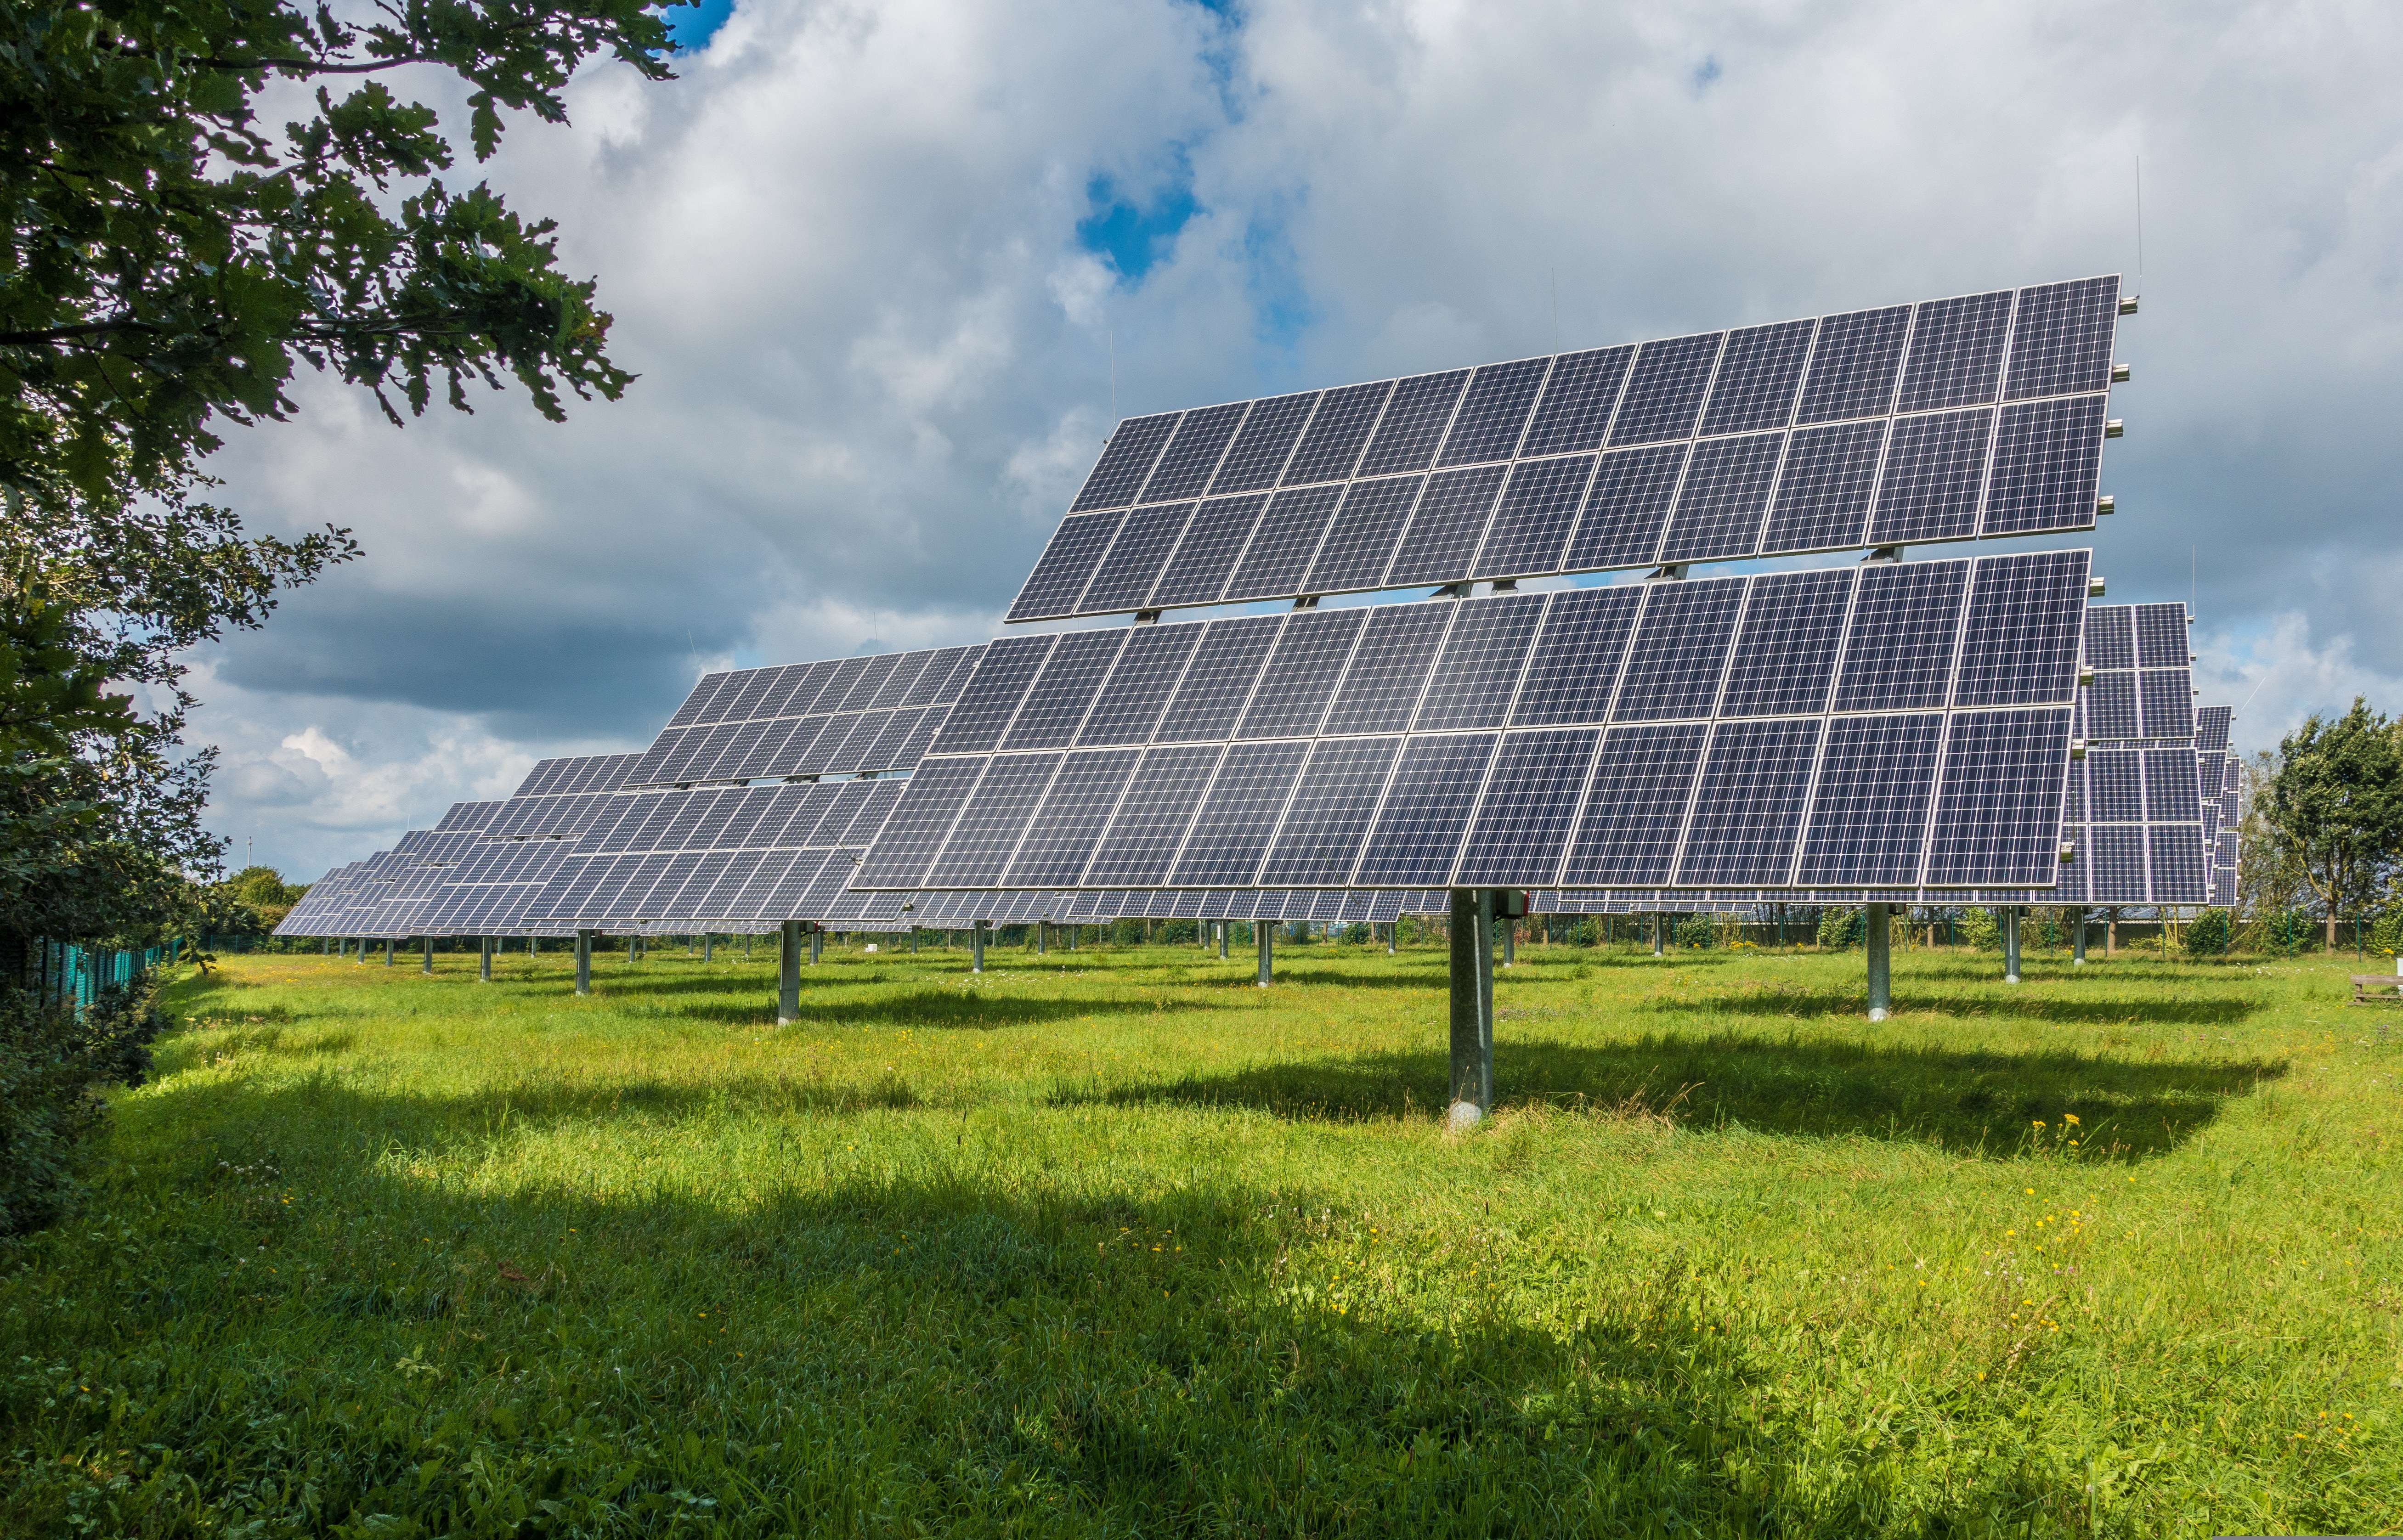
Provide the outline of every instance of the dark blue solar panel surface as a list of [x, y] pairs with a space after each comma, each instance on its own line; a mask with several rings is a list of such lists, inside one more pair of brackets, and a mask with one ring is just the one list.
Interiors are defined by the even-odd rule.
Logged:
[[1499, 463], [1438, 473], [1430, 478], [1381, 587], [1452, 582], [1459, 574], [1473, 570], [1475, 554], [1509, 467]]
[[1146, 481], [1160, 450], [1175, 429], [1179, 415], [1173, 412], [1122, 422], [1112, 437], [1070, 509], [1074, 512], [1118, 506], [1132, 502]]
[[1740, 886], [1783, 884], [1787, 879], [1815, 760], [1823, 721], [1813, 718], [1722, 723], [1715, 730], [1697, 793], [1675, 877], [1681, 884]]
[[[1510, 509], [1484, 541], [1465, 537], [1469, 515], [1418, 524], [1382, 582], [1398, 586], [1892, 544], [2010, 536], [2093, 526], [2116, 315], [2117, 278], [2105, 277], [1511, 362], [1195, 410], [1125, 425], [1072, 511], [1113, 512], [1104, 493], [1136, 506], [1180, 503], [1205, 493], [1306, 486], [1630, 446], [1657, 446], [1664, 454], [1603, 464], [1566, 546], [1559, 508]], [[1110, 523], [1064, 521], [1009, 615], [1018, 619], [1340, 591], [1373, 583], [1368, 501], [1354, 506], [1354, 527], [1314, 572], [1310, 562], [1340, 497], [1272, 510], [1230, 589], [1213, 584], [1233, 534], [1215, 519], [1191, 559], [1161, 580], [1170, 547], [1148, 521], [1129, 541]], [[1174, 431], [1164, 452], [1138, 450], [1139, 438]], [[1674, 522], [1666, 506], [1682, 477], [1690, 489]], [[1081, 581], [1116, 539], [1107, 572]]]
[[1553, 572], [1559, 568], [1564, 545], [1576, 521], [1595, 462], [1590, 454], [1521, 462], [1513, 467], [1473, 568], [1478, 577], [1497, 578]]

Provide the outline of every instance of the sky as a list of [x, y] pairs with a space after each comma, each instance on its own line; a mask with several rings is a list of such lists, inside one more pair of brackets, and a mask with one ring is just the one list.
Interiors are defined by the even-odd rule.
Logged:
[[[1920, 4], [1796, 0], [1679, 5], [958, 0], [720, 0], [679, 16], [678, 79], [660, 85], [603, 63], [571, 82], [567, 127], [520, 119], [480, 174], [522, 211], [558, 219], [563, 267], [598, 279], [617, 361], [641, 376], [625, 396], [548, 424], [513, 391], [392, 428], [357, 391], [304, 379], [292, 422], [232, 430], [209, 468], [257, 529], [353, 528], [366, 554], [286, 600], [269, 626], [194, 655], [195, 739], [221, 756], [211, 825], [233, 849], [302, 881], [434, 822], [452, 800], [505, 795], [541, 756], [641, 748], [705, 670], [987, 639], [1118, 416], [1569, 349], [2118, 271], [2143, 305], [2118, 334], [2133, 379], [2116, 390], [2104, 483], [2119, 508], [2091, 538], [2112, 603], [2193, 600], [2202, 701], [2240, 704], [2235, 741], [2248, 752], [2359, 695], [2403, 712], [2403, 8], [2359, 4]], [[464, 121], [455, 87], [431, 74], [394, 83]]]

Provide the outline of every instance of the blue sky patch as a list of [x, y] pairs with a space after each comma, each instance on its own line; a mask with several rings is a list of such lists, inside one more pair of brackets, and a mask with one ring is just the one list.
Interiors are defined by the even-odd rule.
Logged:
[[729, 17], [733, 7], [733, 0], [701, 0], [698, 5], [667, 7], [661, 14], [667, 22], [671, 37], [678, 52], [694, 52], [703, 48]]
[[1107, 258], [1124, 281], [1138, 284], [1198, 210], [1187, 172], [1146, 205], [1127, 196], [1107, 176], [1095, 176], [1087, 187], [1091, 212], [1075, 227], [1078, 243], [1086, 250]]

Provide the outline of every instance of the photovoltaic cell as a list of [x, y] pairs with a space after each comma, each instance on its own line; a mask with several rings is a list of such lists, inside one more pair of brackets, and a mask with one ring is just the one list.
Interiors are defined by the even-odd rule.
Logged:
[[2058, 836], [2070, 728], [2070, 711], [1960, 712], [1950, 719], [1925, 881], [1935, 885], [2049, 886], [2056, 874]]
[[1323, 729], [1329, 734], [1400, 732], [1407, 729], [1428, 680], [1432, 661], [1458, 605], [1441, 601], [1415, 604], [1381, 606], [1369, 611], [1366, 628]]
[[1840, 672], [1834, 710], [1838, 712], [1910, 710], [1945, 705], [1951, 679], [1955, 644], [1970, 564], [1965, 561], [1880, 564], [1864, 571], [1855, 603], [1845, 662]]
[[1222, 596], [1227, 603], [1295, 594], [1344, 490], [1338, 484], [1281, 492], [1273, 497]]
[[1310, 746], [1301, 742], [1239, 743], [1228, 749], [1210, 791], [1191, 826], [1169, 880], [1177, 886], [1249, 886]]
[[2091, 527], [2096, 514], [2106, 398], [2094, 395], [2009, 405], [2002, 412], [1980, 531], [1986, 536]]
[[870, 656], [840, 704], [832, 708], [837, 711], [854, 713], [867, 710], [895, 670], [902, 655], [888, 653]]
[[1251, 538], [1269, 500], [1264, 494], [1218, 498], [1202, 503], [1188, 525], [1149, 598], [1157, 607], [1214, 604], [1226, 588], [1230, 574]]
[[1057, 753], [996, 757], [961, 812], [937, 859], [928, 886], [996, 886], [1006, 865], [1027, 828], [1030, 817], [1064, 756]]
[[1521, 462], [1512, 468], [1483, 544], [1472, 565], [1477, 577], [1498, 578], [1557, 571], [1565, 543], [1574, 526], [1596, 462], [1591, 454]]
[[1119, 506], [1132, 503], [1149, 474], [1155, 460], [1175, 427], [1180, 414], [1172, 412], [1121, 422], [1071, 507], [1072, 513]]
[[1740, 329], [1730, 334], [1699, 432], [1703, 436], [1748, 433], [1787, 425], [1794, 410], [1798, 386], [1817, 325], [1813, 321], [1804, 320]]
[[1428, 469], [1469, 377], [1469, 370], [1461, 369], [1403, 379], [1396, 383], [1374, 435], [1355, 474], [1369, 477]]
[[1684, 443], [1669, 443], [1647, 449], [1603, 454], [1563, 565], [1571, 570], [1640, 564], [1654, 561], [1689, 447]]
[[1190, 503], [1153, 504], [1130, 512], [1117, 538], [1096, 569], [1078, 608], [1102, 611], [1143, 607], [1196, 506]]
[[2146, 819], [2152, 823], [2199, 823], [2202, 815], [2194, 770], [2195, 756], [2191, 750], [2141, 750], [2144, 770]]
[[1512, 593], [1476, 604], [1456, 617], [1428, 681], [1413, 728], [1420, 732], [1497, 727], [1507, 721], [1515, 683], [1527, 662], [1529, 643], [1544, 614], [1545, 595]]
[[1785, 441], [1784, 434], [1762, 434], [1741, 437], [1710, 439], [1696, 445], [1659, 559], [1665, 562], [1710, 560], [1749, 554], [1757, 548]]
[[1920, 304], [1910, 341], [1898, 408], [1903, 413], [1994, 402], [2014, 295], [2006, 290]]
[[1552, 361], [1547, 356], [1480, 367], [1477, 369], [1450, 431], [1438, 464], [1446, 467], [1510, 457], [1515, 450]]
[[1825, 317], [1820, 326], [1798, 413], [1799, 423], [1813, 423], [1884, 414], [1892, 409], [1899, 367], [1911, 319], [1910, 306], [1896, 306]]
[[1147, 750], [1118, 807], [1106, 836], [1098, 843], [1085, 878], [1090, 881], [1148, 887], [1162, 883], [1223, 752], [1214, 743]]
[[2021, 291], [2013, 335], [2006, 399], [2107, 390], [2110, 380], [2111, 357], [2119, 297], [2117, 278], [2104, 277], [2036, 286]]
[[1411, 738], [1399, 756], [1386, 797], [1365, 845], [1354, 881], [1357, 886], [1439, 885], [1446, 882], [1497, 742], [1496, 735], [1479, 733]]
[[1282, 483], [1289, 487], [1349, 477], [1393, 387], [1391, 380], [1326, 391], [1320, 397], [1316, 412], [1285, 469]]
[[1003, 637], [988, 645], [962, 701], [952, 709], [930, 753], [938, 754], [983, 752], [995, 746], [1035, 676], [1048, 656], [1055, 638], [1049, 635]]
[[2132, 672], [2100, 673], [2082, 693], [2085, 721], [2083, 736], [2090, 740], [2132, 740], [2140, 737], [2134, 675]]
[[1885, 419], [1840, 423], [1793, 433], [1761, 547], [1765, 551], [1830, 549], [1860, 544], [1866, 526], [1887, 430]]
[[1232, 735], [1238, 739], [1315, 735], [1368, 613], [1361, 609], [1303, 612], [1289, 617], [1263, 671], [1260, 685]]
[[1092, 846], [1107, 822], [1141, 756], [1137, 749], [1114, 749], [1071, 754], [1053, 781], [1039, 811], [1029, 821], [1025, 837], [1007, 868], [1005, 881], [1012, 887], [1041, 888], [1076, 882], [1090, 858]]
[[1711, 715], [1745, 590], [1742, 579], [1704, 581], [1667, 582], [1648, 585], [1646, 603], [1612, 717], [1623, 722]]
[[2142, 669], [2188, 668], [2191, 660], [2185, 607], [2177, 603], [2132, 605], [2136, 650], [2134, 665]]
[[1210, 488], [1214, 495], [1265, 491], [1273, 488], [1317, 401], [1317, 392], [1310, 392], [1257, 400], [1219, 466]]
[[1524, 727], [1604, 720], [1644, 590], [1633, 584], [1576, 590], [1554, 595], [1542, 632], [1532, 649], [1532, 661], [1511, 718], [1513, 726]]
[[1105, 688], [1098, 693], [1076, 742], [1088, 748], [1147, 742], [1203, 631], [1202, 626], [1181, 624], [1135, 627], [1128, 637]]
[[1675, 879], [1683, 884], [1741, 886], [1784, 882], [1792, 864], [1800, 814], [1809, 791], [1822, 722], [1817, 718], [1721, 723], [1716, 728], [1691, 816]]
[[2088, 559], [2082, 551], [2058, 551], [1989, 560], [1979, 563], [1963, 637], [1953, 705], [1977, 706], [2030, 704], [2063, 699], [2075, 684], [2077, 642], [2085, 618], [2085, 600], [2064, 580], [2073, 565], [2082, 572]]
[[2137, 675], [2142, 736], [2152, 739], [2193, 737], [2191, 673], [2185, 668], [2173, 670], [2141, 670]]
[[1145, 487], [1141, 500], [1147, 502], [1174, 501], [1195, 497], [1207, 487], [1228, 445], [1244, 418], [1248, 404], [1240, 402], [1185, 412], [1176, 431]]
[[1007, 614], [1010, 620], [1063, 617], [1075, 613], [1076, 603], [1126, 516], [1122, 511], [1069, 515], [1055, 533]]
[[1268, 616], [1212, 625], [1200, 645], [1154, 736], [1158, 741], [1172, 742], [1225, 738], [1239, 717], [1285, 619], [1281, 617]]
[[1765, 716], [1819, 713], [1825, 711], [1854, 589], [1853, 575], [1839, 571], [1769, 574], [1754, 581], [1719, 709], [1721, 715]]
[[1509, 467], [1497, 463], [1439, 473], [1430, 478], [1382, 583], [1388, 587], [1447, 582], [1469, 569]]
[[1457, 881], [1470, 885], [1525, 886], [1550, 881], [1576, 823], [1590, 763], [1602, 733], [1590, 728], [1513, 732], [1503, 737], [1475, 820], [1464, 842]]
[[1418, 475], [1352, 482], [1301, 586], [1308, 591], [1321, 594], [1378, 588], [1426, 479]]
[[1609, 439], [1614, 448], [1690, 437], [1726, 334], [1714, 332], [1642, 344]]
[[1063, 748], [1074, 741], [1102, 681], [1115, 661], [1130, 631], [1124, 628], [1106, 631], [1076, 632], [1060, 636], [1000, 745], [1004, 749]]
[[1935, 783], [1933, 778], [1943, 734], [1943, 715], [1928, 714], [1831, 719], [1805, 845], [1794, 877], [1796, 884], [1827, 886], [1909, 884], [1918, 873]]
[[1259, 877], [1262, 882], [1296, 886], [1340, 885], [1347, 878], [1403, 740], [1397, 737], [1323, 741], [1313, 747]]
[[1605, 438], [1635, 348], [1624, 345], [1561, 355], [1552, 369], [1519, 452], [1528, 457], [1598, 450]]
[[1965, 537], [1974, 532], [1993, 424], [1992, 409], [1982, 409], [1900, 419], [1896, 423], [1867, 537], [1871, 545]]
[[1560, 881], [1565, 886], [1660, 885], [1667, 881], [1680, 830], [1680, 814], [1688, 804], [1711, 725], [1707, 723], [1678, 723], [1611, 729], [1604, 735], [1592, 770], [1591, 790]]

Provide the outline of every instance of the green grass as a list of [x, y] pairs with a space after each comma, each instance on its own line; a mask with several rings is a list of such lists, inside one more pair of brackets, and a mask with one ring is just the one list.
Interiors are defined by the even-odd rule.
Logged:
[[2403, 1531], [2398, 1132], [2403, 1014], [2345, 1006], [2351, 959], [2189, 966], [2129, 957], [2076, 970], [2046, 955], [2011, 989], [1992, 956], [1897, 952], [1894, 1020], [1861, 1020], [1861, 957], [1527, 948], [1497, 987], [1500, 1115], [1465, 1137], [1443, 1131], [1443, 952], [1288, 949], [1272, 990], [1192, 949], [1003, 952], [975, 979], [961, 954], [831, 951], [803, 980], [803, 1022], [774, 1027], [771, 964], [661, 948], [640, 965], [604, 954], [590, 1000], [569, 994], [564, 954], [513, 955], [480, 987], [470, 953], [439, 957], [438, 976], [305, 956], [238, 959], [172, 992], [188, 1025], [164, 1044], [154, 1082], [121, 1096], [82, 1216], [7, 1256], [0, 1533], [11, 1534], [2161, 1534]]

